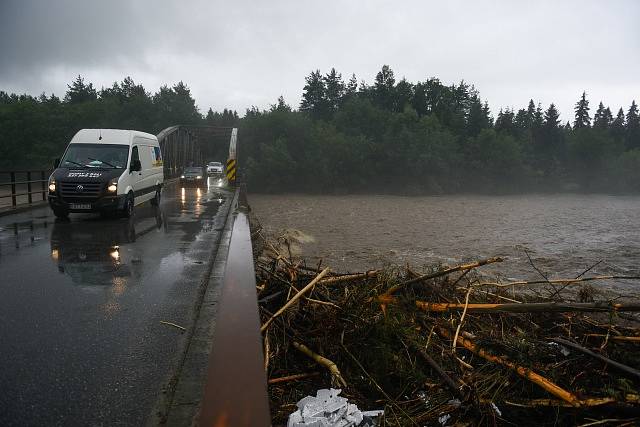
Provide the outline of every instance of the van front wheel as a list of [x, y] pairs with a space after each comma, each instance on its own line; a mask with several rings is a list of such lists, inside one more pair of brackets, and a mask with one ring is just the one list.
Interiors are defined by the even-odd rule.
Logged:
[[133, 193], [129, 193], [126, 198], [124, 204], [122, 215], [125, 218], [130, 218], [133, 216], [134, 212], [134, 200]]

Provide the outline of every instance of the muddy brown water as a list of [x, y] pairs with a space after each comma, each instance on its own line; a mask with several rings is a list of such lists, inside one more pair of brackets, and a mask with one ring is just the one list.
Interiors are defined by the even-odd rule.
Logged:
[[[454, 264], [464, 261], [493, 256], [509, 257], [504, 263], [483, 267], [483, 272], [506, 279], [541, 279], [526, 256], [528, 252], [534, 265], [550, 278], [574, 277], [600, 261], [587, 275], [640, 275], [640, 196], [578, 195], [573, 194], [494, 196], [465, 195], [412, 197], [371, 195], [328, 196], [306, 195], [271, 195], [249, 194], [251, 208], [267, 231], [275, 234], [287, 229], [298, 230], [307, 242], [301, 245], [302, 254], [314, 263], [320, 262], [341, 271], [360, 271], [392, 264], [410, 264], [417, 268], [436, 263]], [[634, 297], [640, 296], [640, 281], [605, 281], [593, 286]]]

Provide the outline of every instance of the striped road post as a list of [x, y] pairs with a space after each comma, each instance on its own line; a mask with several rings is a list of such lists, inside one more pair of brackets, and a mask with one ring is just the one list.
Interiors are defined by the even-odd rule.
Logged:
[[234, 185], [236, 180], [236, 169], [237, 164], [236, 159], [228, 159], [226, 163], [226, 176], [228, 181], [230, 185]]

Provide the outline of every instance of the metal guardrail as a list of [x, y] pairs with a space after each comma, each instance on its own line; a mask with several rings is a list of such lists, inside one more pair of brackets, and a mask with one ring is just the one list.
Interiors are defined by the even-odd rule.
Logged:
[[205, 389], [200, 412], [199, 423], [200, 427], [259, 427], [271, 425], [267, 388], [267, 380], [265, 372], [256, 289], [256, 284], [246, 198], [244, 186], [239, 186], [238, 208], [232, 217], [233, 223], [228, 255], [223, 282], [223, 286], [215, 328], [212, 350], [210, 355]]
[[[25, 203], [19, 201], [19, 197], [27, 196], [27, 204], [32, 204], [34, 200], [34, 195], [41, 195], [41, 200], [39, 196], [36, 201], [47, 201], [47, 184], [50, 171], [46, 170], [26, 170], [0, 171], [0, 202], [7, 198], [11, 198], [11, 208]], [[8, 177], [8, 181], [2, 181], [3, 176]], [[26, 185], [26, 191], [19, 189], [24, 187]], [[2, 207], [3, 203], [0, 203], [0, 207]], [[34, 190], [34, 184], [37, 189]], [[39, 179], [31, 179], [36, 177]], [[8, 187], [9, 191], [5, 191]]]

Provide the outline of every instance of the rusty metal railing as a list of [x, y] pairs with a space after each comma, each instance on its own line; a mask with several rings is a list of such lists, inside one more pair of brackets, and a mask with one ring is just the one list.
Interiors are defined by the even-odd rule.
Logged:
[[232, 218], [233, 223], [228, 256], [224, 275], [222, 292], [209, 362], [206, 384], [200, 412], [199, 425], [203, 427], [259, 427], [271, 425], [260, 327], [251, 239], [244, 185], [239, 188], [238, 206]]
[[[44, 170], [16, 170], [14, 171], [0, 171], [0, 207], [15, 207], [21, 204], [31, 204], [35, 201], [47, 201], [47, 184], [50, 171]], [[11, 199], [11, 204], [3, 203], [6, 199]], [[26, 196], [26, 201], [21, 200]]]

